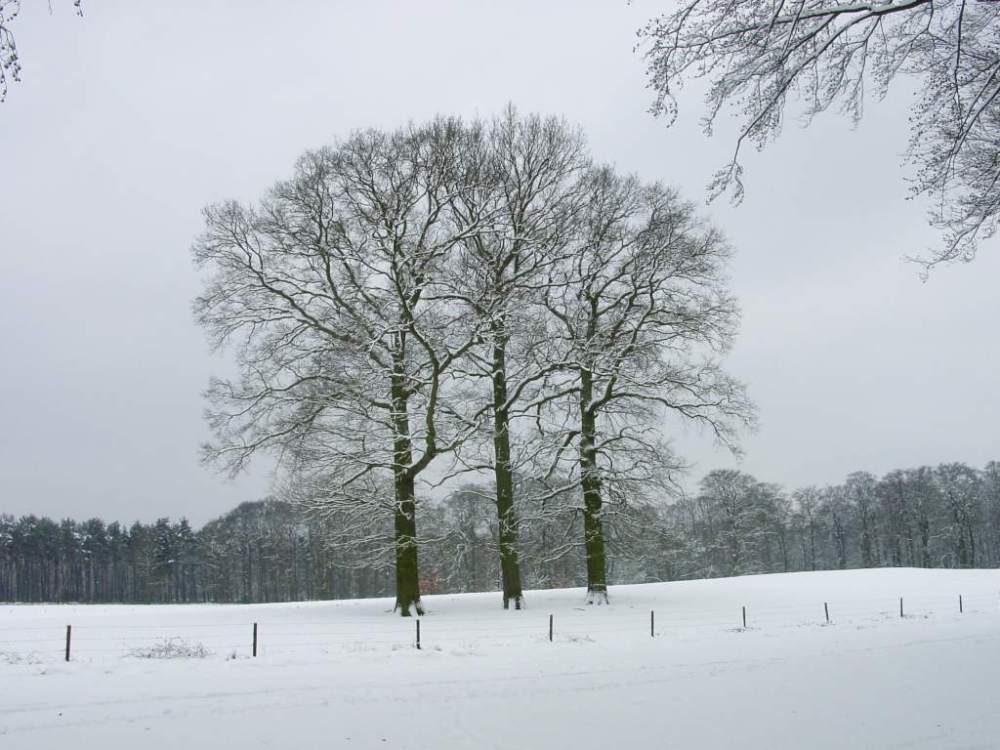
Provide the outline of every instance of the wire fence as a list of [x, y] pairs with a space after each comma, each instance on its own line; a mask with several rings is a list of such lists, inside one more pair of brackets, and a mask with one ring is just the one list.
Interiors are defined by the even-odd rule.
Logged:
[[128, 623], [94, 622], [85, 616], [80, 623], [65, 625], [0, 625], [0, 664], [99, 657], [172, 658], [219, 655], [229, 658], [258, 658], [276, 654], [438, 648], [449, 646], [509, 646], [527, 642], [615, 641], [616, 636], [667, 638], [699, 631], [740, 632], [788, 627], [827, 626], [864, 622], [974, 616], [1000, 612], [1000, 596], [993, 594], [959, 595], [948, 596], [884, 597], [851, 598], [847, 601], [818, 601], [812, 605], [770, 603], [671, 609], [578, 608], [553, 614], [527, 611], [497, 620], [465, 619], [466, 613], [418, 618], [300, 620], [259, 617], [257, 621]]

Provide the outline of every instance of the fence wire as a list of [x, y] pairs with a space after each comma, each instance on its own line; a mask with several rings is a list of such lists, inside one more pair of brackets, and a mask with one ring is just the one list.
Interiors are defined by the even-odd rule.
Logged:
[[383, 648], [395, 650], [418, 646], [414, 619], [421, 621], [421, 647], [494, 645], [505, 646], [542, 641], [571, 641], [585, 638], [610, 642], [623, 635], [663, 638], [700, 630], [732, 633], [758, 629], [845, 624], [876, 621], [975, 616], [1000, 612], [1000, 595], [986, 594], [960, 595], [906, 595], [901, 598], [871, 597], [818, 601], [811, 605], [767, 602], [674, 611], [664, 604], [660, 610], [629, 610], [627, 618], [621, 609], [581, 608], [555, 615], [527, 610], [497, 622], [463, 620], [461, 615], [366, 622], [314, 619], [297, 621], [284, 618], [268, 620], [265, 612], [254, 622], [243, 621], [116, 624], [97, 623], [85, 617], [68, 632], [65, 625], [0, 625], [0, 665], [29, 663], [33, 660], [88, 659], [96, 655], [142, 658], [163, 658], [216, 655], [230, 658], [302, 652], [336, 653]]

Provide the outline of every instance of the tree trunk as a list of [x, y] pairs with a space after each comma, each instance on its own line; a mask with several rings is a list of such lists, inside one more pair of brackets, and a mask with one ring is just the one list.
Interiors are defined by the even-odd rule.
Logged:
[[415, 479], [411, 471], [412, 451], [408, 420], [408, 406], [402, 379], [402, 362], [397, 362], [397, 373], [393, 375], [392, 390], [394, 441], [394, 539], [396, 570], [396, 600], [395, 607], [403, 617], [411, 616], [411, 608], [418, 616], [423, 614], [420, 597], [415, 510]]
[[423, 615], [423, 610], [420, 599], [418, 561], [416, 535], [414, 479], [404, 470], [397, 473], [395, 484], [395, 496], [396, 506], [394, 515], [395, 527], [396, 595], [395, 607], [403, 617], [411, 616], [411, 608], [418, 615]]
[[506, 348], [507, 340], [504, 322], [500, 321], [493, 325], [494, 340], [493, 357], [494, 453], [494, 468], [496, 488], [496, 501], [498, 520], [500, 564], [503, 594], [503, 608], [508, 610], [511, 602], [518, 611], [523, 606], [523, 594], [517, 547], [518, 525], [513, 496], [513, 477], [510, 459], [509, 413], [505, 407], [508, 398], [506, 375]]
[[587, 572], [587, 604], [608, 604], [605, 543], [601, 518], [602, 503], [600, 478], [597, 462], [596, 439], [596, 417], [591, 406], [593, 385], [591, 372], [584, 370], [581, 374], [581, 423], [580, 456], [581, 481], [584, 503], [584, 529]]

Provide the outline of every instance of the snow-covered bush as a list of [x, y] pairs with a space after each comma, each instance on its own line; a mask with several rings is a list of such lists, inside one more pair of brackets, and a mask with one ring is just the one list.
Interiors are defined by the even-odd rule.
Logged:
[[11, 665], [36, 664], [40, 663], [41, 659], [38, 654], [34, 652], [22, 653], [11, 651], [0, 651], [0, 663]]
[[135, 658], [154, 659], [204, 658], [212, 654], [202, 643], [189, 643], [178, 637], [164, 639], [150, 646], [146, 646], [130, 649], [127, 655]]

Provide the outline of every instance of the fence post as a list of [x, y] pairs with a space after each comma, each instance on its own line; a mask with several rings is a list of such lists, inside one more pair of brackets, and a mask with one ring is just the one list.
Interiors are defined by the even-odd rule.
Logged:
[[743, 628], [746, 629], [747, 625], [746, 609], [746, 605], [742, 606], [742, 614]]
[[650, 615], [650, 636], [655, 638], [655, 628], [654, 624], [655, 620], [654, 621], [655, 614], [653, 610], [651, 610]]
[[958, 598], [959, 604], [959, 612], [963, 614], [963, 599], [961, 593]]
[[416, 620], [416, 646], [417, 650], [421, 650], [421, 637], [420, 624], [420, 620], [418, 617]]
[[827, 602], [824, 602], [824, 608], [826, 623], [829, 624], [830, 620], [829, 611]]
[[66, 628], [65, 653], [65, 661], [69, 663], [71, 656], [71, 625], [67, 625]]
[[258, 652], [258, 623], [254, 621], [253, 625], [252, 648], [252, 656], [256, 659]]
[[553, 640], [553, 616], [554, 615], [550, 614], [549, 619], [549, 628], [548, 633], [549, 641], [552, 642]]
[[903, 597], [900, 597], [899, 601], [900, 605], [900, 618], [904, 617]]

